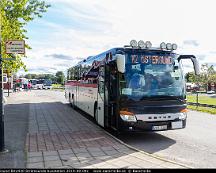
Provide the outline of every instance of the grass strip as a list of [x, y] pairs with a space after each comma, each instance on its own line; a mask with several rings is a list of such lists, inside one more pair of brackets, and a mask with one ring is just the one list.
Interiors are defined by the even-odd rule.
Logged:
[[193, 110], [197, 111], [204, 112], [212, 114], [216, 114], [216, 109], [215, 108], [203, 107], [198, 106], [200, 107], [198, 107], [190, 105], [188, 105], [187, 108]]
[[[201, 104], [203, 104], [216, 105], [216, 98], [212, 98], [207, 96], [198, 96], [198, 102]], [[187, 95], [187, 101], [190, 102], [196, 103], [196, 96], [194, 95]]]

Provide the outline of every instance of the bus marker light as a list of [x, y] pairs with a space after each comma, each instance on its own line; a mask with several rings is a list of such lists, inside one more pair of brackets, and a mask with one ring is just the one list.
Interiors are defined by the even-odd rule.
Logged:
[[133, 116], [134, 114], [134, 113], [127, 111], [120, 111], [120, 115], [126, 115]]
[[175, 50], [177, 49], [177, 44], [172, 44], [172, 49]]
[[146, 41], [146, 48], [151, 48], [152, 47], [152, 43], [150, 41]]
[[144, 41], [142, 40], [141, 39], [138, 43], [139, 48], [146, 48], [146, 45]]
[[184, 109], [179, 112], [185, 113], [188, 112], [188, 109]]
[[137, 47], [137, 41], [135, 40], [131, 40], [130, 42], [130, 46], [133, 47]]
[[167, 43], [166, 46], [167, 50], [172, 50], [172, 44], [171, 43]]
[[160, 45], [161, 50], [162, 49], [166, 49], [166, 45], [163, 41]]

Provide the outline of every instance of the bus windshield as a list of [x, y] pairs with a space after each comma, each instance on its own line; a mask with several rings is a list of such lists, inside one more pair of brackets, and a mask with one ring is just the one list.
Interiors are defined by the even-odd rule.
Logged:
[[153, 97], [184, 97], [185, 89], [184, 77], [182, 71], [181, 64], [178, 63], [178, 61], [175, 61], [176, 55], [172, 54], [173, 55], [153, 55], [131, 54], [126, 54], [126, 70], [124, 74], [120, 78], [120, 94], [126, 96], [131, 99], [138, 100]]

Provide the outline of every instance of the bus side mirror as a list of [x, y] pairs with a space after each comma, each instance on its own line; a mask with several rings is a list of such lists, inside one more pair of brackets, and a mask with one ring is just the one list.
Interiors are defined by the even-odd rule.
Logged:
[[174, 62], [174, 68], [173, 66], [174, 71], [179, 69], [179, 63], [176, 59]]
[[125, 71], [125, 55], [120, 54], [116, 54], [115, 56], [117, 63], [117, 68], [120, 73], [124, 73]]
[[193, 63], [195, 74], [198, 75], [200, 74], [199, 65], [198, 61], [194, 55], [181, 55], [178, 57], [178, 61], [180, 61], [182, 59], [191, 59], [191, 60]]

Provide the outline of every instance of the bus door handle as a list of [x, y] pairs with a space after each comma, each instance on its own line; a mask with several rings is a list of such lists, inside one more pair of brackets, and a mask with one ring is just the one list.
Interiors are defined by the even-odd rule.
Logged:
[[98, 110], [101, 110], [101, 107], [98, 107]]

